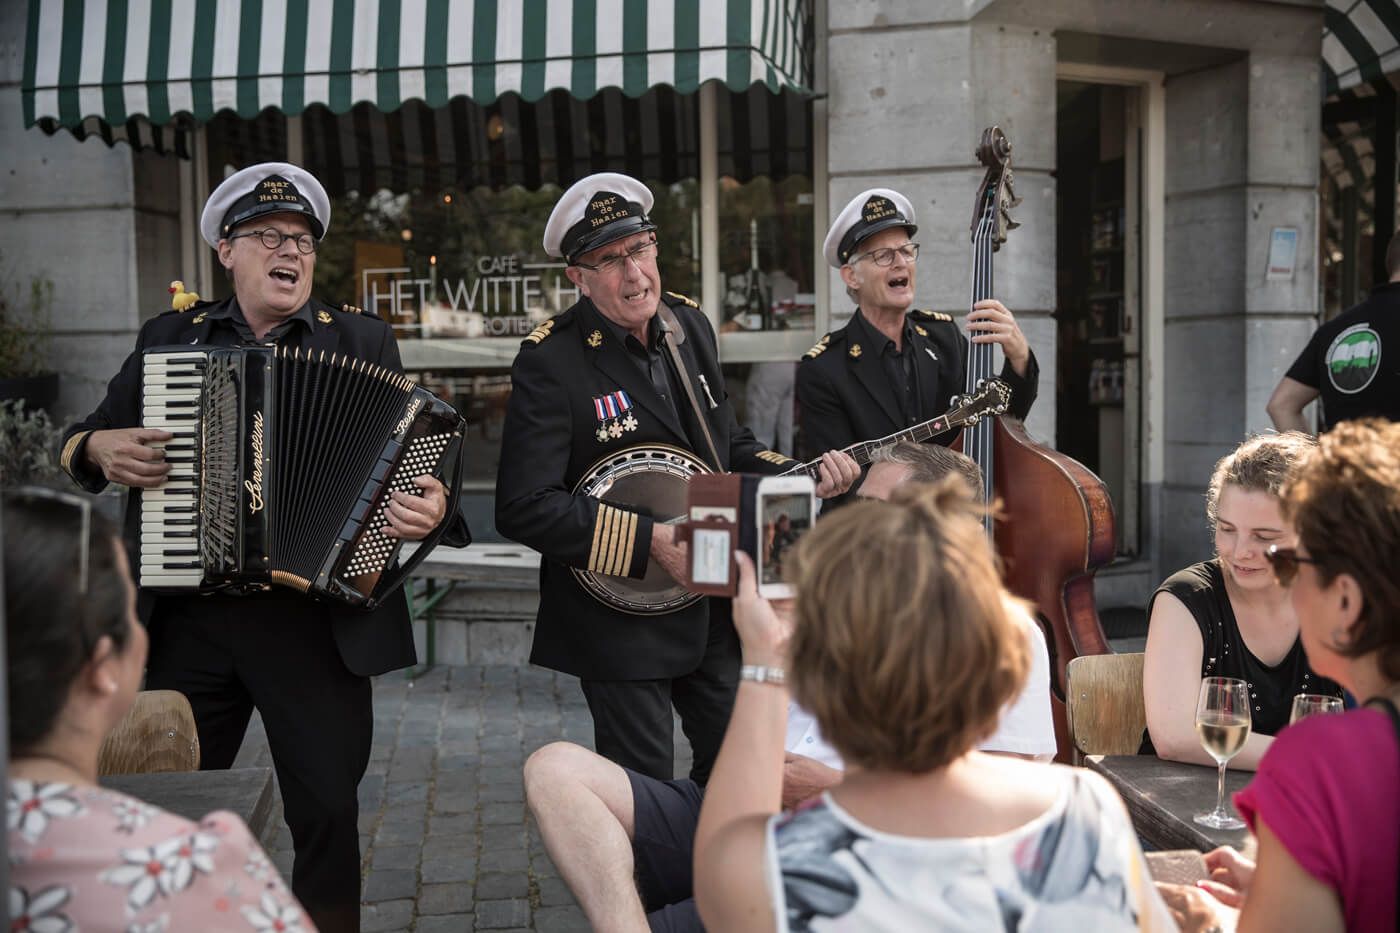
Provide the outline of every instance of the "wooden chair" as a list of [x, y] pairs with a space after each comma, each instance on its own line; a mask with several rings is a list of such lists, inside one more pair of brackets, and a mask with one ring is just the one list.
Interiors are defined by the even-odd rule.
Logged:
[[1141, 744], [1146, 721], [1143, 687], [1144, 653], [1082, 655], [1070, 661], [1066, 669], [1067, 722], [1074, 751], [1074, 764], [1080, 764], [1084, 755], [1121, 755], [1136, 754]]
[[99, 753], [98, 775], [191, 771], [198, 770], [200, 759], [199, 743], [192, 709], [185, 695], [171, 689], [139, 692], [132, 708], [104, 741]]

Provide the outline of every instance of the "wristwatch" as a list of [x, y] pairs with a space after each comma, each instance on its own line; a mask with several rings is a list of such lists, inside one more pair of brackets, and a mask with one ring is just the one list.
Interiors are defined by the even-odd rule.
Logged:
[[740, 679], [752, 681], [758, 683], [769, 683], [777, 685], [784, 685], [786, 681], [786, 674], [783, 668], [759, 665], [742, 665], [740, 672]]

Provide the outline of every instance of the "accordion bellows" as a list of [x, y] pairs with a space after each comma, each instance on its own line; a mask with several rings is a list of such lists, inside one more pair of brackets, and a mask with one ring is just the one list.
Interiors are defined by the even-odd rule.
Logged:
[[401, 542], [382, 533], [391, 492], [421, 493], [412, 479], [425, 473], [444, 480], [447, 465], [458, 467], [448, 484], [455, 500], [466, 423], [452, 407], [398, 373], [353, 357], [321, 354], [313, 357], [297, 349], [182, 347], [148, 350], [143, 359], [143, 426], [167, 430], [175, 436], [164, 445], [173, 470], [164, 486], [142, 492], [141, 585], [158, 589], [264, 588], [275, 583], [348, 605], [372, 608], [404, 581], [404, 573], [391, 572]]

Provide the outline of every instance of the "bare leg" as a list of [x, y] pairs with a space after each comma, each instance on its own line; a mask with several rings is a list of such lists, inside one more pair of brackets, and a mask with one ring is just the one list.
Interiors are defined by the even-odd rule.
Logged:
[[632, 789], [626, 774], [619, 766], [580, 746], [560, 741], [543, 747], [532, 754], [524, 766], [524, 780], [528, 805], [538, 825], [546, 850], [596, 931], [649, 931], [649, 927], [634, 878]]

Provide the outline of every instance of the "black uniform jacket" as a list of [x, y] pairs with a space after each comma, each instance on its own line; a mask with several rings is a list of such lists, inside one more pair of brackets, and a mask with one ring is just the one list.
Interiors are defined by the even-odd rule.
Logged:
[[[709, 598], [663, 616], [630, 614], [602, 604], [578, 583], [570, 568], [634, 577], [645, 575], [652, 532], [651, 519], [572, 492], [600, 457], [640, 444], [664, 444], [691, 450], [708, 462], [703, 436], [688, 432], [590, 300], [586, 297], [527, 336], [514, 362], [497, 482], [496, 525], [503, 534], [541, 552], [540, 601], [531, 662], [591, 680], [663, 679], [693, 672], [701, 660], [707, 642]], [[679, 350], [698, 403], [704, 411], [725, 471], [777, 474], [795, 461], [764, 448], [738, 422], [724, 389], [714, 333], [707, 319], [689, 299], [669, 295], [665, 298], [686, 333]], [[673, 394], [681, 418], [686, 419], [691, 407], [679, 384]], [[608, 398], [631, 409], [614, 415], [606, 408]], [[635, 428], [608, 432], [608, 426], [623, 423], [630, 414]]]
[[[182, 312], [169, 311], [146, 322], [139, 332], [135, 349], [108, 385], [107, 394], [94, 412], [64, 431], [61, 464], [78, 485], [91, 492], [99, 492], [108, 485], [105, 476], [85, 463], [83, 454], [88, 434], [95, 430], [130, 428], [140, 426], [142, 355], [145, 349], [171, 345], [238, 346], [240, 341], [230, 321], [207, 312], [221, 311], [232, 299], [217, 302], [201, 302]], [[412, 665], [417, 661], [405, 598], [401, 591], [393, 595], [370, 614], [327, 604], [341, 658], [352, 673], [368, 676]], [[377, 318], [350, 308], [334, 308], [313, 299], [309, 303], [314, 325], [309, 333], [296, 324], [279, 343], [314, 351], [349, 354], [400, 372], [402, 368], [392, 328]], [[134, 487], [129, 490], [125, 514], [124, 537], [134, 573], [139, 564], [140, 491]], [[441, 542], [455, 547], [471, 543], [466, 523], [459, 515]], [[147, 623], [161, 594], [140, 590], [137, 614]], [[245, 595], [250, 611], [257, 611], [258, 594]], [[271, 592], [284, 594], [290, 591], [277, 587]]]
[[[826, 335], [802, 357], [797, 370], [795, 390], [798, 403], [804, 459], [814, 457], [828, 449], [842, 449], [854, 443], [881, 438], [947, 412], [952, 396], [964, 393], [969, 343], [950, 314], [911, 309], [907, 318], [906, 336], [913, 347], [918, 389], [918, 408], [906, 423], [880, 355], [886, 338], [856, 315], [842, 328]], [[999, 376], [1013, 390], [1009, 414], [1024, 419], [1037, 395], [1038, 365], [1033, 352], [1025, 378], [1018, 376], [1007, 362]], [[958, 433], [951, 431], [934, 439], [944, 445], [951, 443]]]

